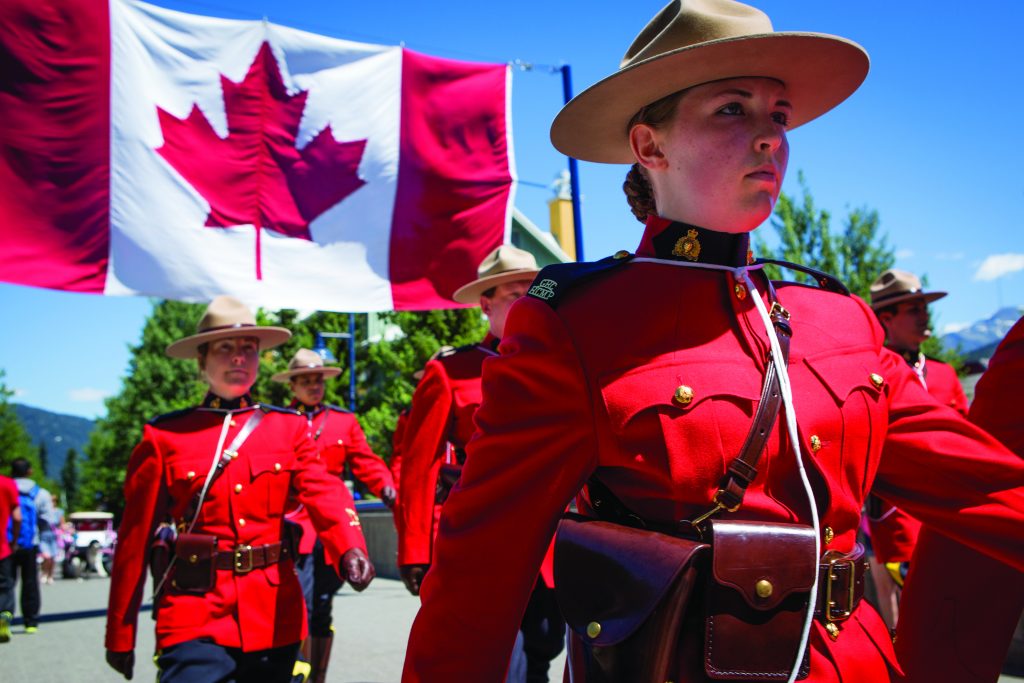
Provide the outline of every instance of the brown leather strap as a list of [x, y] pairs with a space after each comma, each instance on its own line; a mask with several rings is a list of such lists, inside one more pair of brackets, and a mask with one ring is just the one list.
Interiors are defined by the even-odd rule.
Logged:
[[276, 563], [288, 555], [288, 549], [279, 542], [255, 546], [238, 545], [234, 550], [220, 551], [216, 554], [216, 568], [223, 570], [233, 570], [237, 573], [246, 573], [251, 570], [265, 567]]
[[853, 551], [845, 555], [829, 551], [822, 557], [819, 567], [818, 595], [815, 605], [815, 617], [824, 623], [841, 622], [848, 618], [856, 609], [863, 597], [867, 565], [863, 546], [856, 544]]

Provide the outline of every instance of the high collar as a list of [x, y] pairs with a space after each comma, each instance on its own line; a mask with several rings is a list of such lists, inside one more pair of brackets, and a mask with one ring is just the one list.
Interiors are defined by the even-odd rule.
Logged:
[[484, 339], [478, 344], [496, 353], [501, 340], [496, 336], [490, 332], [488, 332]]
[[890, 349], [900, 355], [908, 364], [910, 366], [914, 368], [918, 367], [924, 363], [925, 355], [918, 350], [903, 350], [890, 347]]
[[324, 410], [324, 405], [320, 404], [313, 406], [308, 405], [301, 402], [294, 398], [289, 405], [289, 407], [297, 411], [301, 414], [313, 416]]
[[733, 267], [748, 265], [754, 261], [749, 246], [749, 233], [732, 234], [715, 231], [651, 215], [647, 221], [644, 234], [637, 251], [637, 255], [677, 261], [711, 264]]
[[229, 411], [249, 408], [256, 404], [249, 393], [233, 400], [228, 400], [217, 395], [212, 392], [208, 392], [204, 398], [201, 406], [208, 409]]

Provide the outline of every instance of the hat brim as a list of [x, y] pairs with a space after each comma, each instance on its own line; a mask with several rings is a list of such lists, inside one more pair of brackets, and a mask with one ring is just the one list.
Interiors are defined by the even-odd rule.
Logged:
[[885, 299], [876, 303], [871, 303], [872, 310], [877, 311], [881, 310], [906, 301], [921, 299], [927, 304], [947, 296], [946, 292], [913, 292]]
[[271, 380], [277, 382], [286, 383], [296, 376], [310, 374], [319, 374], [323, 375], [325, 379], [338, 376], [343, 372], [340, 368], [334, 367], [317, 366], [315, 367], [297, 368], [293, 370], [284, 371], [272, 375]]
[[487, 290], [505, 283], [520, 280], [532, 280], [539, 273], [539, 269], [517, 269], [478, 279], [467, 284], [455, 291], [452, 297], [456, 302], [467, 304], [479, 304], [479, 297]]
[[861, 46], [847, 39], [820, 33], [776, 32], [710, 41], [674, 50], [626, 67], [586, 89], [566, 104], [553, 121], [550, 134], [553, 145], [568, 156], [599, 163], [634, 163], [634, 158], [629, 143], [627, 125], [631, 118], [643, 107], [681, 90], [705, 83], [731, 78], [762, 77], [777, 79], [786, 85], [788, 100], [794, 105], [788, 128], [792, 129], [820, 116], [846, 99], [860, 86], [868, 72], [869, 58]]
[[165, 352], [169, 357], [181, 359], [194, 359], [197, 355], [199, 346], [224, 338], [253, 337], [258, 339], [260, 350], [264, 350], [276, 347], [288, 340], [291, 336], [291, 332], [285, 328], [265, 326], [239, 326], [205, 332], [193, 335], [174, 342], [167, 347]]

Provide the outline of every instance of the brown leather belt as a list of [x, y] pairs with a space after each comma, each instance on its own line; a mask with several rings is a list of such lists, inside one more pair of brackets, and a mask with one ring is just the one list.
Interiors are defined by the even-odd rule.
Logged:
[[864, 591], [865, 575], [868, 567], [863, 546], [856, 544], [854, 550], [848, 554], [829, 551], [824, 554], [819, 565], [819, 577], [818, 594], [815, 606], [815, 617], [827, 626], [846, 620], [856, 609], [863, 597]]
[[218, 570], [232, 570], [237, 574], [244, 574], [255, 569], [262, 568], [273, 564], [288, 556], [288, 549], [279, 542], [255, 546], [240, 544], [232, 550], [216, 552], [215, 565]]

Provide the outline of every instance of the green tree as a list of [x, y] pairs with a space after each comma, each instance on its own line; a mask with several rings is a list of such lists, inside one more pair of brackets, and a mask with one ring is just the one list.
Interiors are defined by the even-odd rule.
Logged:
[[61, 470], [61, 487], [64, 494], [66, 513], [76, 511], [80, 487], [80, 477], [77, 452], [74, 448], [69, 448], [66, 455], [65, 461]]
[[38, 460], [40, 464], [40, 471], [44, 476], [48, 476], [49, 472], [48, 454], [45, 441], [41, 440], [38, 447]]
[[164, 350], [171, 342], [194, 333], [205, 306], [171, 301], [157, 301], [143, 327], [140, 344], [132, 347], [127, 376], [123, 380], [120, 392], [106, 401], [107, 415], [98, 420], [87, 444], [79, 504], [86, 507], [105, 508], [119, 515], [123, 507], [123, 487], [126, 466], [131, 452], [140, 439], [144, 423], [158, 415], [196, 404], [204, 395], [204, 386], [199, 382], [196, 363], [167, 357]]
[[9, 400], [13, 395], [13, 391], [9, 390], [4, 382], [5, 372], [0, 369], [0, 472], [9, 476], [11, 462], [18, 458], [25, 458], [31, 464], [34, 473], [41, 479], [45, 477], [40, 466], [38, 455], [38, 451], [34, 448], [28, 435]]
[[[895, 261], [894, 249], [888, 244], [886, 235], [880, 233], [880, 221], [877, 211], [863, 207], [850, 211], [841, 234], [837, 236], [831, 231], [831, 213], [817, 208], [801, 171], [798, 178], [802, 196], [799, 202], [785, 193], [780, 194], [771, 223], [779, 238], [779, 247], [773, 251], [759, 235], [755, 236], [756, 253], [770, 257], [806, 265], [836, 276], [856, 295], [869, 300], [870, 285], [884, 270], [891, 268]], [[776, 267], [767, 267], [769, 277], [780, 278], [780, 273]], [[810, 278], [795, 271], [792, 275], [797, 281], [807, 282]]]

